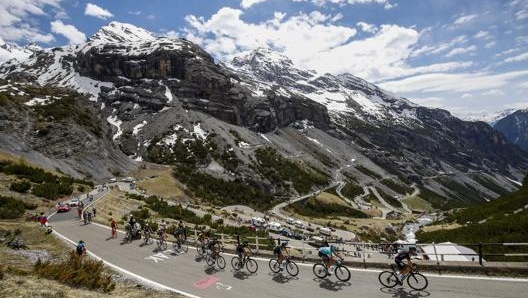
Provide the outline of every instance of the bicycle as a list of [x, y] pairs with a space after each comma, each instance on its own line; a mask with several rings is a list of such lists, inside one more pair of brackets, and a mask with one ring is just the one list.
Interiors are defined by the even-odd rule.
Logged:
[[413, 289], [419, 291], [424, 290], [428, 285], [428, 281], [426, 277], [418, 272], [418, 267], [414, 264], [410, 265], [413, 267], [409, 273], [405, 274], [402, 280], [400, 280], [399, 275], [399, 270], [395, 264], [391, 264], [391, 271], [387, 270], [380, 273], [378, 277], [379, 280], [382, 285], [388, 288], [392, 288], [398, 285], [403, 285], [403, 281], [407, 278], [407, 284]]
[[241, 269], [245, 266], [249, 273], [255, 273], [258, 269], [258, 265], [256, 261], [254, 260], [249, 256], [245, 257], [244, 261], [241, 261], [239, 257], [238, 256], [234, 256], [231, 260], [231, 264], [234, 270], [238, 270], [237, 271]]
[[153, 242], [153, 240], [151, 236], [151, 233], [147, 231], [144, 231], [144, 243], [147, 244], [152, 244]]
[[173, 242], [173, 247], [176, 252], [180, 252], [181, 251], [186, 252], [188, 251], [188, 247], [187, 242], [186, 240], [179, 239], [175, 239], [177, 240]]
[[210, 266], [214, 266], [215, 262], [220, 269], [224, 269], [226, 265], [226, 261], [225, 260], [220, 254], [220, 252], [213, 253], [213, 252], [209, 250], [205, 256], [205, 260], [208, 265]]
[[[343, 259], [339, 258], [335, 263], [334, 267], [335, 267], [334, 273], [338, 280], [345, 282], [349, 280], [350, 278], [350, 272], [348, 268], [342, 264]], [[325, 264], [323, 260], [320, 261], [320, 262], [313, 265], [313, 271], [316, 276], [317, 277], [322, 279], [326, 277], [330, 274], [329, 273]]]
[[157, 245], [159, 250], [167, 250], [167, 243], [162, 235], [161, 237], [157, 239]]
[[[293, 276], [297, 276], [299, 272], [299, 270], [297, 264], [291, 260], [292, 256], [288, 256], [281, 262], [283, 263], [285, 268], [289, 275]], [[277, 273], [281, 271], [280, 265], [277, 259], [276, 258], [272, 258], [271, 260], [270, 258], [269, 265], [270, 269], [273, 273]]]

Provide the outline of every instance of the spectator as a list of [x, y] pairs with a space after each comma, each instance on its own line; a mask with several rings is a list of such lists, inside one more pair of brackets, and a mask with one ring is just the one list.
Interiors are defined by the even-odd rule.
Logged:
[[40, 216], [37, 217], [38, 222], [39, 220], [40, 225], [44, 227], [48, 225], [48, 220], [46, 216], [45, 216], [43, 211], [42, 213], [41, 211]]
[[109, 220], [111, 221], [110, 226], [111, 224], [112, 238], [117, 238], [117, 227], [118, 229], [117, 222], [112, 218]]

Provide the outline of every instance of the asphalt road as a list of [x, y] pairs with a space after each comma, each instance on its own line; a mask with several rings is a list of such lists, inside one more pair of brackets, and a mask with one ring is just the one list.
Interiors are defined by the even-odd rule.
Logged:
[[[378, 281], [378, 270], [352, 270], [350, 282], [338, 282], [334, 276], [322, 280], [315, 278], [311, 265], [299, 264], [300, 274], [293, 278], [281, 273], [275, 274], [271, 273], [266, 260], [258, 261], [259, 269], [256, 274], [246, 274], [245, 270], [237, 272], [232, 269], [230, 263], [232, 256], [224, 253], [227, 265], [223, 271], [207, 266], [205, 262], [196, 257], [196, 251], [191, 247], [187, 253], [177, 255], [172, 250], [158, 252], [154, 244], [144, 246], [140, 240], [122, 244], [123, 234], [119, 232], [118, 239], [110, 239], [110, 230], [99, 225], [91, 224], [84, 226], [76, 217], [76, 209], [69, 212], [54, 215], [49, 219], [55, 231], [74, 242], [82, 239], [86, 242], [87, 250], [115, 266], [157, 283], [165, 288], [175, 289], [197, 297], [223, 297], [228, 298], [271, 297], [350, 297], [446, 297], [523, 297], [528, 289], [528, 282], [524, 280], [515, 281], [508, 279], [495, 280], [488, 278], [478, 279], [467, 277], [441, 277], [429, 275], [429, 288], [420, 292], [411, 290], [407, 285], [393, 289], [383, 288]], [[98, 193], [95, 198], [102, 194]]]

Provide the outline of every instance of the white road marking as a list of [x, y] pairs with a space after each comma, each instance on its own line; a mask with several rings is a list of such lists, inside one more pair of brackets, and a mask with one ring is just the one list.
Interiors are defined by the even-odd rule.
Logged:
[[223, 283], [217, 282], [216, 284], [216, 288], [218, 289], [231, 290], [232, 288], [232, 286], [221, 284]]

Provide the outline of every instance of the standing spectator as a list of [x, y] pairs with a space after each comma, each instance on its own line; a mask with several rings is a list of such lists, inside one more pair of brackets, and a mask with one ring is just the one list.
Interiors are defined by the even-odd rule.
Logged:
[[111, 228], [112, 238], [117, 238], [117, 222], [112, 218], [110, 219], [111, 223], [110, 222]]
[[47, 226], [48, 222], [48, 220], [46, 216], [45, 217], [44, 212], [41, 212], [39, 216], [38, 215], [37, 219], [42, 227], [43, 227]]
[[92, 208], [93, 217], [96, 217], [96, 208], [94, 204]]

